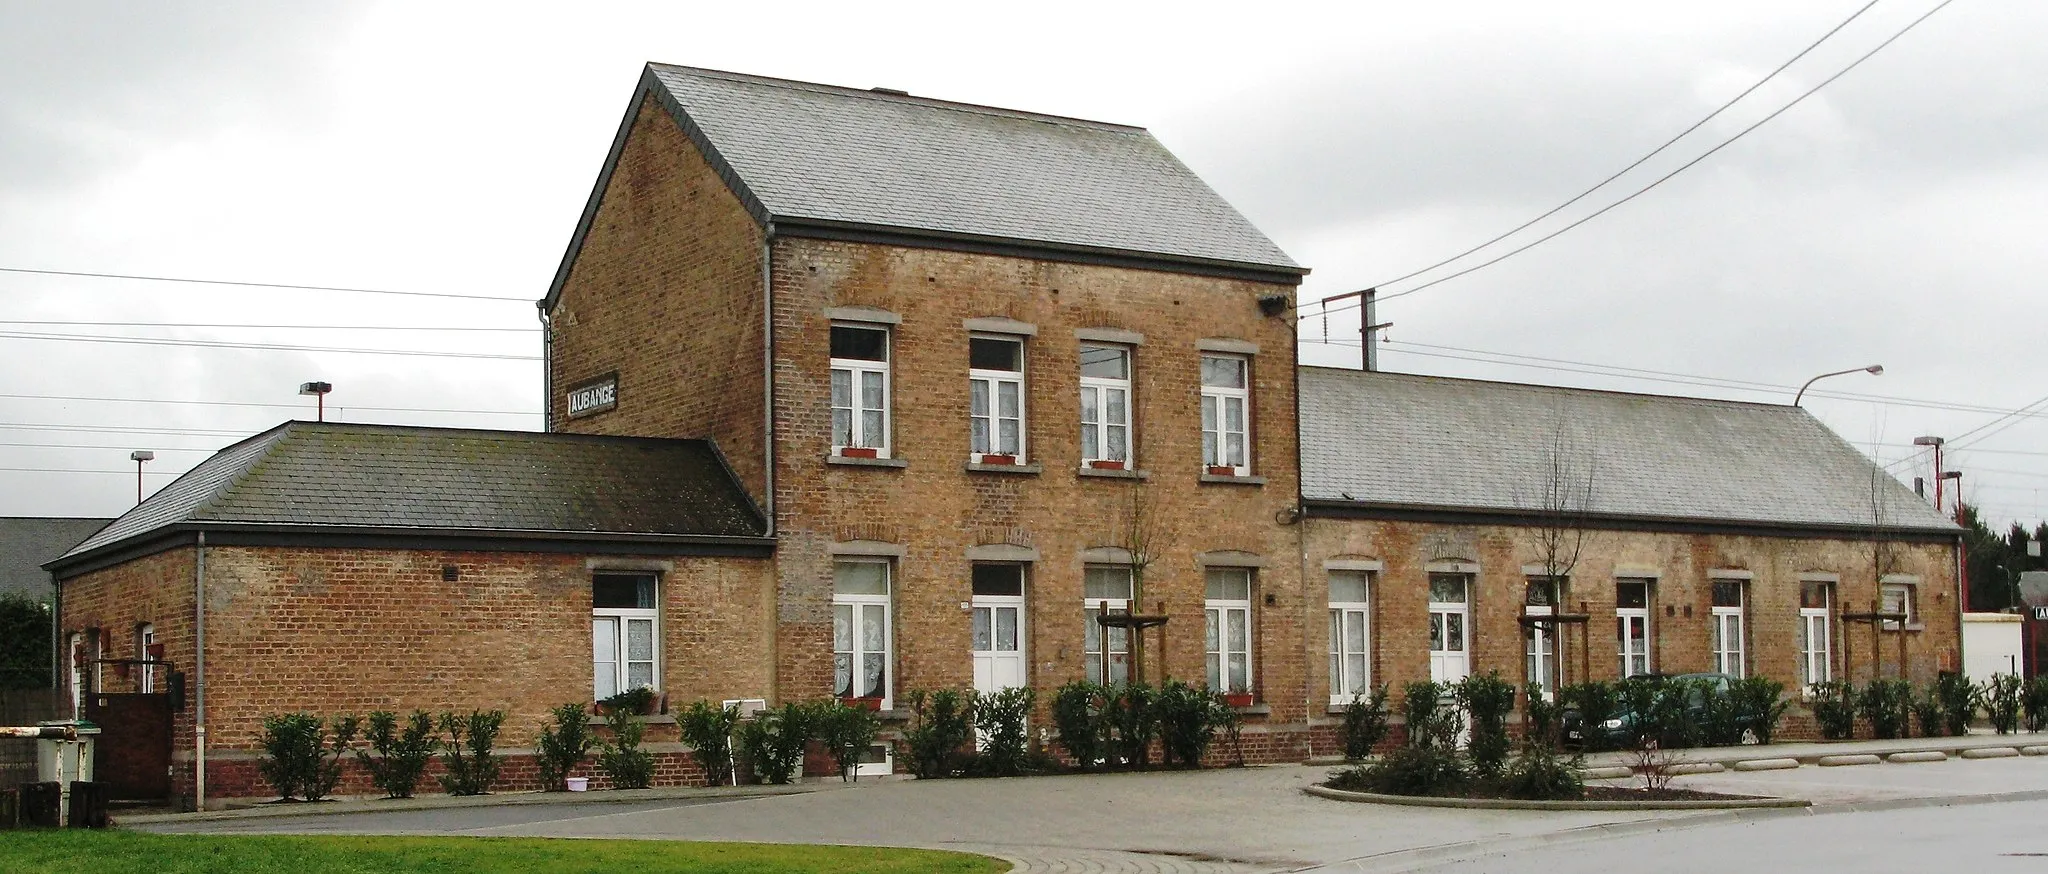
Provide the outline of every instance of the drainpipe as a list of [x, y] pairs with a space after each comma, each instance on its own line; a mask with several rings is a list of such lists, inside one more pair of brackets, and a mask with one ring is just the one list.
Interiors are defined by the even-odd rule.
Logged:
[[205, 531], [197, 533], [195, 564], [195, 587], [194, 678], [195, 810], [205, 811], [206, 793], [205, 657], [205, 568], [206, 546]]
[[[763, 383], [764, 423], [763, 462], [763, 507], [767, 537], [774, 538], [777, 531], [775, 438], [774, 309], [772, 289], [772, 253], [775, 231], [772, 220], [763, 223], [764, 230], [761, 261], [761, 274], [763, 298]], [[771, 580], [777, 593], [775, 602], [770, 604], [766, 645], [769, 667], [769, 700], [779, 700], [779, 666], [780, 598], [780, 550], [771, 546]]]
[[541, 324], [543, 333], [543, 401], [541, 408], [543, 416], [543, 432], [552, 432], [552, 341], [551, 318], [549, 311], [545, 307], [545, 300], [536, 304], [538, 318]]

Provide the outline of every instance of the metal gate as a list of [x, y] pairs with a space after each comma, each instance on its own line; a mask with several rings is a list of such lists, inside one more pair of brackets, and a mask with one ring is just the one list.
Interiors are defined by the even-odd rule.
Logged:
[[110, 800], [164, 800], [170, 798], [171, 786], [169, 773], [172, 743], [171, 696], [167, 694], [132, 694], [94, 693], [85, 700], [83, 717], [101, 728], [93, 754], [96, 781], [106, 784]]

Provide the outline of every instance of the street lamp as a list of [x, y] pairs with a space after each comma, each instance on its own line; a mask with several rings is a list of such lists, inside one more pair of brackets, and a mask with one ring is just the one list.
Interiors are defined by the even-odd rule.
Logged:
[[1836, 376], [1851, 374], [1857, 372], [1864, 372], [1874, 375], [1882, 375], [1884, 371], [1882, 364], [1875, 364], [1864, 367], [1822, 374], [1809, 379], [1799, 390], [1795, 395], [1794, 407], [1798, 406], [1805, 390], [1818, 380]]
[[137, 464], [137, 477], [136, 482], [137, 496], [136, 500], [138, 505], [143, 501], [143, 463], [154, 460], [155, 456], [154, 451], [144, 450], [131, 451], [130, 459]]
[[332, 385], [327, 382], [307, 382], [301, 384], [298, 394], [316, 396], [318, 400], [317, 413], [318, 417], [317, 421], [324, 422], [324, 396], [332, 390]]

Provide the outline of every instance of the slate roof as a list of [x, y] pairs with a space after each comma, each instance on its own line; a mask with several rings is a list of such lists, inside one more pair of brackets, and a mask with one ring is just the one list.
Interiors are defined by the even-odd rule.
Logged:
[[[1312, 367], [1300, 369], [1301, 458], [1304, 499], [1341, 505], [1506, 512], [1542, 512], [1552, 456], [1592, 463], [1594, 492], [1589, 514], [1599, 516], [1798, 528], [1871, 529], [1875, 515], [1890, 529], [1954, 533], [1960, 530], [1807, 412], [1797, 407]], [[1566, 450], [1553, 454], [1561, 435]]]
[[[888, 230], [919, 236], [1143, 256], [1165, 261], [1240, 267], [1297, 277], [1307, 273], [1143, 128], [929, 99], [884, 91], [856, 89], [671, 65], [649, 64], [639, 93], [657, 96], [760, 221], [794, 233], [801, 226]], [[637, 96], [545, 305], [552, 306], [593, 215], [639, 103]]]
[[64, 555], [64, 561], [174, 527], [256, 529], [264, 527], [545, 537], [552, 535], [639, 535], [711, 538], [761, 538], [766, 528], [762, 515], [709, 441], [291, 421], [220, 451]]
[[63, 554], [112, 520], [102, 518], [0, 517], [0, 594], [17, 593], [40, 599], [48, 597], [52, 592], [51, 577], [40, 565]]

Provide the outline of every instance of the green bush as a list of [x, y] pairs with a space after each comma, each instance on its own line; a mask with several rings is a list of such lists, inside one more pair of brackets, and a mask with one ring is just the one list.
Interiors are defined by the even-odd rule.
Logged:
[[637, 717], [639, 711], [623, 707], [606, 707], [605, 720], [611, 736], [599, 747], [597, 766], [614, 790], [642, 789], [651, 786], [654, 770], [654, 756], [641, 748], [645, 731], [645, 723]]
[[1460, 756], [1444, 745], [1403, 746], [1390, 751], [1371, 764], [1352, 768], [1334, 775], [1329, 783], [1332, 787], [1385, 794], [1417, 796], [1440, 796], [1463, 793], [1471, 783], [1471, 776]]
[[1584, 798], [1584, 785], [1580, 770], [1580, 758], [1560, 756], [1552, 747], [1539, 743], [1525, 743], [1499, 782], [1501, 794], [1511, 798], [1530, 800], [1576, 800]]
[[1979, 687], [1979, 696], [1995, 731], [1999, 734], [2012, 734], [2018, 731], [2024, 706], [2025, 683], [2018, 675], [1998, 673], [1993, 675], [1988, 682]]
[[1973, 719], [1979, 700], [1977, 689], [1961, 673], [1944, 671], [1937, 675], [1934, 691], [1942, 704], [1945, 733], [1950, 736], [1966, 736], [1969, 722]]
[[283, 800], [295, 797], [317, 802], [328, 795], [339, 781], [341, 766], [340, 757], [353, 739], [360, 722], [347, 716], [335, 722], [336, 737], [332, 747], [327, 743], [327, 724], [320, 718], [309, 713], [299, 712], [265, 718], [260, 742], [265, 754], [258, 764], [259, 772]]
[[1856, 711], [1870, 724], [1875, 739], [1895, 739], [1905, 736], [1910, 718], [1912, 691], [1909, 681], [1901, 679], [1876, 679], [1868, 683], [1856, 696]]
[[467, 715], [444, 711], [438, 719], [440, 730], [450, 736], [442, 742], [444, 773], [439, 779], [447, 794], [461, 796], [486, 794], [497, 778], [502, 760], [492, 752], [506, 715], [504, 710], [474, 711]]
[[590, 717], [581, 703], [567, 703], [550, 710], [550, 720], [541, 724], [541, 731], [536, 740], [536, 767], [543, 792], [564, 791], [566, 778], [582, 764], [596, 740], [590, 730]]
[[1745, 726], [1742, 720], [1743, 712], [1732, 688], [1724, 690], [1712, 681], [1698, 681], [1693, 686], [1699, 696], [1699, 715], [1697, 721], [1697, 737], [1702, 745], [1712, 747], [1740, 745]]
[[0, 592], [0, 690], [48, 688], [51, 684], [50, 670], [52, 665], [51, 615], [49, 604], [14, 592]]
[[1454, 706], [1446, 707], [1443, 699], [1451, 687], [1428, 681], [1420, 681], [1406, 684], [1403, 704], [1408, 746], [1425, 748], [1434, 747], [1450, 750], [1454, 745], [1458, 727], [1457, 713]]
[[1077, 767], [1087, 769], [1101, 763], [1107, 746], [1102, 715], [1104, 692], [1099, 685], [1082, 679], [1064, 684], [1055, 694], [1051, 707], [1051, 715], [1061, 744], [1073, 758]]
[[1558, 746], [1561, 707], [1559, 703], [1545, 698], [1543, 684], [1531, 683], [1524, 686], [1525, 714], [1523, 737], [1525, 743], [1531, 743], [1554, 749]]
[[1206, 752], [1213, 742], [1217, 729], [1222, 726], [1230, 711], [1220, 698], [1207, 690], [1178, 680], [1168, 680], [1159, 690], [1153, 703], [1157, 713], [1164, 763], [1170, 767], [1176, 763], [1188, 767], [1199, 767]]
[[738, 736], [742, 749], [742, 757], [752, 764], [752, 781], [786, 785], [800, 774], [804, 753], [814, 734], [817, 720], [817, 706], [794, 701], [762, 711], [741, 725]]
[[1474, 775], [1482, 780], [1492, 781], [1501, 774], [1511, 747], [1506, 721], [1514, 708], [1515, 686], [1500, 679], [1497, 673], [1470, 675], [1455, 686], [1455, 698], [1469, 720], [1469, 734], [1466, 749]]
[[1815, 683], [1809, 687], [1810, 705], [1821, 736], [1828, 740], [1844, 740], [1854, 737], [1857, 697], [1847, 681], [1834, 680]]
[[2035, 676], [2027, 682], [2023, 698], [2024, 723], [2028, 731], [2037, 733], [2048, 727], [2048, 674]]
[[1945, 727], [1945, 708], [1936, 690], [1931, 687], [1912, 699], [1911, 706], [1920, 737], [1941, 737]]
[[359, 764], [370, 774], [373, 785], [385, 792], [386, 798], [411, 798], [431, 759], [436, 746], [434, 718], [426, 711], [414, 710], [400, 729], [397, 714], [389, 711], [375, 711], [368, 715], [365, 738], [369, 743], [369, 750], [359, 748], [355, 751]]
[[972, 736], [971, 719], [971, 702], [957, 690], [943, 689], [935, 691], [918, 690], [910, 695], [913, 712], [912, 724], [904, 733], [904, 743], [908, 748], [913, 774], [922, 779], [950, 777], [954, 773], [961, 748], [967, 744]]
[[1110, 689], [1103, 712], [1105, 724], [1113, 731], [1111, 743], [1121, 763], [1128, 767], [1143, 768], [1149, 764], [1149, 748], [1158, 731], [1158, 718], [1154, 705], [1156, 691], [1142, 681], [1118, 684]]
[[1344, 754], [1347, 759], [1360, 760], [1367, 758], [1386, 737], [1390, 730], [1387, 686], [1381, 685], [1374, 688], [1369, 697], [1362, 693], [1356, 693], [1345, 707], [1341, 729], [1344, 746]]
[[1621, 702], [1619, 693], [1614, 684], [1606, 681], [1591, 681], [1562, 687], [1559, 698], [1566, 704], [1579, 712], [1587, 750], [1603, 751], [1613, 748], [1605, 732], [1599, 730], [1601, 725], [1620, 713]]
[[860, 759], [876, 741], [881, 725], [879, 715], [866, 707], [849, 706], [838, 698], [821, 702], [814, 713], [815, 733], [820, 741], [832, 754], [843, 781], [856, 780]]
[[678, 727], [681, 738], [692, 747], [692, 754], [704, 771], [707, 785], [716, 786], [731, 782], [733, 757], [732, 736], [740, 717], [738, 704], [719, 707], [700, 699], [678, 715]]
[[613, 711], [622, 711], [632, 714], [645, 714], [651, 712], [658, 695], [651, 687], [639, 686], [619, 692], [597, 702], [598, 709], [608, 714]]
[[1023, 772], [1027, 760], [1028, 746], [1026, 723], [1036, 701], [1035, 692], [1027, 687], [1010, 687], [988, 694], [975, 693], [972, 697], [973, 720], [980, 736], [976, 762], [979, 773], [998, 777], [1015, 776]]
[[1781, 682], [1764, 677], [1745, 677], [1731, 682], [1727, 695], [1739, 714], [1754, 714], [1755, 719], [1752, 725], [1758, 743], [1766, 744], [1772, 743], [1777, 728], [1791, 702], [1784, 697], [1785, 685]]
[[1633, 728], [1638, 742], [1655, 740], [1659, 749], [1682, 749], [1699, 745], [1699, 728], [1689, 714], [1687, 707], [1689, 697], [1699, 688], [1691, 681], [1652, 677], [1636, 677], [1622, 681], [1616, 688], [1628, 712], [1635, 715]]

